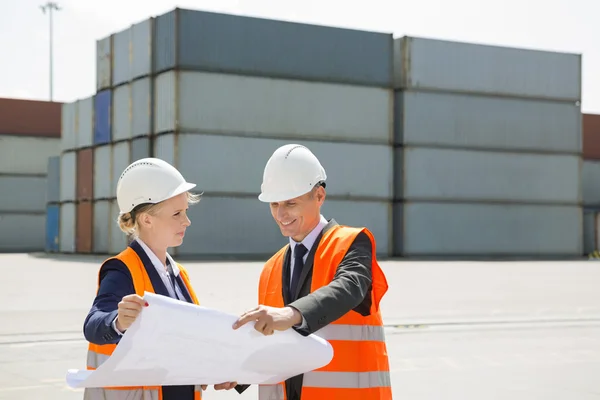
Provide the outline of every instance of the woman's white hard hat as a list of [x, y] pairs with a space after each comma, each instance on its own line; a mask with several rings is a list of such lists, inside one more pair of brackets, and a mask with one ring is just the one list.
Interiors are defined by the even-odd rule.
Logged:
[[143, 158], [132, 163], [122, 173], [118, 181], [116, 191], [117, 201], [121, 214], [130, 212], [138, 205], [147, 203], [151, 203], [155, 204], [166, 200], [188, 191], [197, 185], [187, 182], [179, 171], [170, 164], [163, 160], [156, 158]]
[[287, 144], [277, 149], [272, 155], [265, 166], [261, 188], [261, 193], [257, 198], [263, 202], [273, 202], [286, 201], [303, 195], [311, 191], [315, 184], [326, 181], [326, 172], [315, 155], [306, 147], [298, 144]]

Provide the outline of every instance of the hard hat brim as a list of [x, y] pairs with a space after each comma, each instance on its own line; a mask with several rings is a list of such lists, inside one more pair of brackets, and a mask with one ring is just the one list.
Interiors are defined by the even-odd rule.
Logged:
[[258, 197], [259, 201], [267, 203], [279, 202], [292, 200], [293, 199], [304, 195], [305, 194], [310, 192], [312, 188], [309, 190], [304, 192], [292, 193], [279, 193], [273, 194], [261, 193]]

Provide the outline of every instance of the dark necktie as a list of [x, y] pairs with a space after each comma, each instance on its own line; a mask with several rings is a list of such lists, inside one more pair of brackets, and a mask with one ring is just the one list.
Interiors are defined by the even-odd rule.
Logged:
[[304, 245], [300, 243], [295, 246], [294, 251], [294, 265], [291, 284], [290, 287], [290, 297], [295, 298], [296, 291], [304, 264], [303, 257], [307, 253], [307, 249]]

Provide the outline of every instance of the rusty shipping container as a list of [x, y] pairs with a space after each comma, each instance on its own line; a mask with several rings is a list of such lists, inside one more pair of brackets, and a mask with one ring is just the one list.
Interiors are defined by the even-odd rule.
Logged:
[[93, 155], [94, 153], [92, 148], [77, 151], [76, 184], [76, 195], [78, 201], [87, 201], [93, 199], [93, 190], [94, 184], [93, 180], [94, 176], [94, 164]]
[[61, 113], [62, 103], [4, 98], [0, 98], [0, 134], [5, 134], [31, 136], [61, 138]]
[[594, 114], [582, 114], [583, 156], [584, 159], [600, 159], [600, 115]]
[[90, 200], [77, 203], [76, 208], [76, 253], [91, 253], [93, 246], [93, 204]]

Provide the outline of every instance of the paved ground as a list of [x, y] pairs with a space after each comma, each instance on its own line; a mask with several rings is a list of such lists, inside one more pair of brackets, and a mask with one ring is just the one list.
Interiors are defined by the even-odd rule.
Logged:
[[[390, 290], [382, 306], [388, 333], [387, 337], [391, 363], [394, 399], [512, 399], [600, 399], [600, 262], [389, 262], [382, 263], [389, 280]], [[81, 326], [94, 294], [98, 264], [102, 258], [69, 256], [53, 257], [3, 254], [0, 260], [0, 399], [82, 399], [82, 392], [68, 389], [63, 381], [67, 369], [84, 367], [86, 345], [81, 333]], [[260, 263], [188, 263], [191, 277], [203, 304], [237, 314], [256, 304], [256, 284], [260, 268]], [[207, 399], [257, 398], [254, 388], [241, 396], [234, 392], [207, 392]]]

